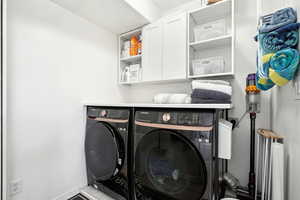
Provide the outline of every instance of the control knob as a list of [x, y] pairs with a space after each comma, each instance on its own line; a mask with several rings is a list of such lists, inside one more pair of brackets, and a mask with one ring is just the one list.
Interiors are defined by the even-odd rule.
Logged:
[[170, 121], [171, 117], [171, 114], [169, 113], [164, 113], [162, 117], [163, 121], [166, 122]]
[[100, 114], [101, 117], [106, 117], [107, 115], [107, 111], [106, 110], [102, 110]]

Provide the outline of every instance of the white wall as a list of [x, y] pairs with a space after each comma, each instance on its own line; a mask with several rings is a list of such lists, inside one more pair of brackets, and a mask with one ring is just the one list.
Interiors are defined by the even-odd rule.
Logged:
[[[300, 172], [299, 174], [300, 164], [300, 131], [299, 127], [300, 117], [300, 100], [296, 100], [295, 96], [296, 92], [293, 82], [291, 82], [285, 86], [281, 88], [277, 87], [272, 90], [272, 129], [279, 134], [283, 135], [286, 138], [284, 138], [286, 154], [286, 167], [287, 171], [286, 182], [287, 180], [286, 189], [286, 200], [295, 200], [299, 199], [300, 193], [299, 188]], [[300, 20], [299, 16], [300, 6], [300, 2], [297, 0], [277, 0], [281, 4], [277, 4], [281, 7], [286, 5], [290, 5], [297, 9], [298, 9], [298, 21]]]
[[272, 119], [273, 123], [272, 129], [279, 134], [284, 136], [286, 155], [287, 155], [286, 159], [286, 165], [287, 172], [286, 176], [287, 182], [286, 186], [287, 192], [287, 200], [295, 200], [299, 199], [300, 192], [299, 189], [299, 184], [300, 176], [299, 172], [300, 166], [300, 131], [299, 127], [300, 115], [300, 100], [295, 101], [295, 90], [291, 82], [289, 84], [281, 88], [277, 88], [273, 89], [272, 94], [272, 104], [273, 112]]
[[7, 24], [7, 8], [7, 2], [6, 0], [2, 0], [2, 24], [3, 27], [2, 32], [3, 43], [2, 62], [2, 92], [2, 102], [3, 106], [2, 111], [2, 133], [2, 162], [2, 182], [3, 184], [1, 185], [2, 189], [1, 199], [5, 200], [5, 198], [7, 194], [7, 187], [6, 183], [7, 179], [7, 161], [6, 163], [7, 157], [7, 146], [6, 142], [7, 130], [7, 98], [4, 97], [7, 97], [7, 76], [6, 78], [7, 67], [6, 62], [7, 64], [7, 47], [7, 39], [6, 41], [7, 33], [7, 28], [6, 30]]
[[[255, 72], [256, 68], [256, 44], [253, 39], [256, 33], [257, 21], [256, 3], [252, 0], [236, 0], [236, 61], [235, 59], [236, 65], [235, 67], [236, 71], [235, 78], [233, 81], [233, 91], [234, 89], [233, 100], [234, 108], [230, 115], [232, 117], [240, 117], [245, 111], [244, 91], [245, 85], [246, 74]], [[233, 159], [229, 162], [230, 171], [240, 179], [242, 184], [246, 185], [248, 182], [249, 160], [250, 138], [250, 121], [246, 117], [238, 129], [234, 131], [233, 152]], [[154, 95], [163, 92], [178, 93], [191, 92], [190, 83], [172, 83], [174, 84], [139, 85], [130, 87], [131, 101], [136, 102], [151, 102]], [[270, 107], [269, 105], [270, 95], [265, 93], [262, 98], [262, 112], [258, 115], [257, 124], [257, 128], [270, 128]], [[195, 6], [199, 4], [199, 1], [195, 1], [167, 13], [169, 16], [172, 12], [176, 13], [184, 10], [195, 9]]]
[[[245, 95], [246, 77], [248, 73], [256, 72], [256, 55], [257, 45], [253, 38], [256, 34], [257, 22], [257, 7], [255, 1], [251, 0], [236, 0], [236, 40], [235, 71], [236, 75], [233, 84], [233, 89], [234, 93], [233, 98], [233, 103], [235, 107], [232, 113], [233, 116], [240, 116], [245, 110], [245, 100], [243, 99]], [[249, 114], [241, 124], [240, 128], [234, 131], [233, 152], [233, 158], [230, 164], [230, 169], [232, 173], [238, 176], [243, 184], [246, 185], [248, 181], [250, 145], [250, 125]], [[262, 94], [261, 107], [261, 113], [257, 115], [256, 128], [270, 128], [270, 94], [267, 93]]]
[[123, 101], [122, 92], [126, 93], [126, 89], [120, 90], [117, 85], [117, 36], [93, 25], [61, 8], [47, 0], [8, 0], [8, 36], [7, 40], [8, 56], [7, 76], [8, 82], [8, 103], [7, 107], [8, 113], [8, 136], [7, 140], [8, 152], [8, 182], [19, 179], [23, 180], [23, 191], [18, 195], [8, 198], [14, 200], [49, 200], [86, 183], [84, 155], [84, 128], [82, 123], [83, 109], [81, 102], [85, 100], [111, 102]]

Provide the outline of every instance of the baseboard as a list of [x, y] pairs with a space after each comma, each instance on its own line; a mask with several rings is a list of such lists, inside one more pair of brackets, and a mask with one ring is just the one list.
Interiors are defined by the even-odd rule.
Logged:
[[60, 195], [52, 199], [53, 200], [66, 200], [79, 193], [82, 189], [83, 188], [87, 186], [85, 185], [81, 185], [77, 187], [76, 187], [71, 190]]

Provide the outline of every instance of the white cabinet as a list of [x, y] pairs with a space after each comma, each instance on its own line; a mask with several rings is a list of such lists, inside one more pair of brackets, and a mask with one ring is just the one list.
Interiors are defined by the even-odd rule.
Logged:
[[158, 23], [151, 24], [143, 28], [143, 49], [142, 70], [142, 77], [143, 81], [155, 81], [162, 80], [162, 30], [162, 26], [161, 22], [156, 22]]
[[187, 18], [185, 12], [175, 17], [163, 20], [163, 80], [180, 79], [186, 79], [187, 63]]
[[[142, 29], [142, 54], [138, 60], [142, 62], [142, 80], [137, 82], [144, 82], [161, 81], [172, 80], [187, 79], [187, 26], [187, 13], [182, 13], [175, 16], [166, 17], [154, 23], [150, 24], [146, 26]], [[123, 63], [128, 63], [128, 59], [125, 60], [121, 59], [120, 62], [121, 62], [120, 66], [121, 70], [125, 68]], [[133, 84], [130, 82], [126, 82], [123, 84]], [[130, 62], [131, 60], [134, 58], [130, 58]]]

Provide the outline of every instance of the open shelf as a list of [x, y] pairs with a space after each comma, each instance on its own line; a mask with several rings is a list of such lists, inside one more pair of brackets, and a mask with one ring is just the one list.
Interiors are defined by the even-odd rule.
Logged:
[[128, 86], [135, 85], [152, 84], [162, 84], [179, 83], [179, 82], [186, 83], [190, 81], [190, 80], [186, 78], [182, 79], [178, 79], [164, 80], [147, 81], [142, 81], [144, 80], [139, 81], [129, 82], [124, 82], [120, 81], [119, 84], [122, 85], [126, 85]]
[[[141, 78], [140, 72], [141, 70], [142, 60], [142, 56], [141, 54], [133, 56], [130, 56], [130, 41], [133, 36], [135, 36], [139, 39], [141, 37], [142, 33], [142, 29], [138, 27], [138, 29], [124, 33], [119, 36], [119, 67], [118, 72], [119, 80], [119, 84], [124, 85], [128, 85], [133, 84], [140, 81], [136, 81], [137, 79], [140, 80]], [[133, 73], [137, 77], [135, 78], [127, 81], [125, 77], [125, 72], [131, 73], [129, 77], [131, 77]], [[139, 71], [137, 70], [137, 66], [139, 66]]]
[[[200, 8], [188, 12], [188, 32], [189, 30], [188, 39], [188, 77], [189, 79], [200, 78], [198, 79], [212, 78], [216, 77], [221, 79], [234, 77], [234, 63], [235, 47], [234, 49], [235, 41], [235, 0], [224, 0], [219, 2]], [[219, 73], [210, 73], [211, 71], [209, 67], [203, 68], [203, 74], [194, 74], [193, 65], [194, 61], [213, 59], [213, 57], [221, 57], [224, 61], [224, 65], [220, 65]], [[205, 27], [211, 27], [210, 30]], [[214, 38], [210, 38], [210, 36], [215, 36]], [[199, 40], [200, 38], [204, 38], [203, 40]], [[206, 66], [198, 66], [202, 68]]]
[[206, 22], [210, 18], [216, 15], [223, 16], [230, 14], [232, 10], [232, 1], [234, 0], [225, 0], [209, 5], [203, 7], [192, 11], [190, 13], [191, 18], [193, 19], [195, 23], [200, 24], [205, 20]]
[[136, 81], [132, 82], [119, 82], [120, 85], [128, 85], [141, 83], [141, 81]]
[[224, 35], [226, 36], [221, 36], [219, 37], [206, 40], [195, 42], [191, 42], [189, 46], [196, 50], [200, 50], [210, 48], [226, 45], [231, 45], [232, 39], [232, 35]]
[[134, 63], [141, 60], [142, 56], [143, 55], [135, 55], [137, 56], [132, 56], [124, 58], [121, 58], [120, 60], [121, 62]]

